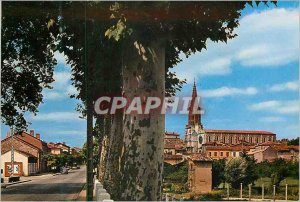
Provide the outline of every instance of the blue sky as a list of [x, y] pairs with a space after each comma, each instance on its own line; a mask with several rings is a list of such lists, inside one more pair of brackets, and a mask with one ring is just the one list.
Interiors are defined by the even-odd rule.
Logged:
[[[279, 2], [277, 7], [271, 5], [267, 7], [263, 5], [252, 8], [248, 6], [244, 11], [240, 21], [240, 26], [235, 32], [239, 35], [226, 44], [208, 42], [207, 49], [188, 58], [183, 57], [184, 61], [174, 68], [179, 77], [187, 79], [187, 83], [177, 95], [181, 96], [191, 96], [193, 80], [196, 79], [198, 93], [201, 97], [202, 106], [205, 111], [202, 120], [204, 127], [208, 129], [227, 129], [264, 130], [276, 133], [278, 139], [285, 138], [293, 138], [299, 135], [299, 52], [299, 2]], [[56, 54], [59, 63], [55, 70], [55, 81], [53, 85], [53, 89], [44, 91], [44, 103], [39, 106], [39, 112], [37, 116], [27, 115], [28, 121], [32, 123], [29, 128], [41, 134], [41, 138], [46, 141], [63, 141], [72, 146], [82, 146], [86, 138], [85, 131], [86, 127], [85, 120], [78, 118], [79, 114], [74, 110], [78, 101], [74, 99], [70, 99], [68, 95], [77, 91], [71, 86], [70, 77], [70, 67], [66, 66], [63, 55]], [[187, 115], [172, 115], [166, 114], [166, 130], [179, 132], [183, 138]], [[7, 126], [2, 125], [1, 132], [3, 138], [8, 130]]]

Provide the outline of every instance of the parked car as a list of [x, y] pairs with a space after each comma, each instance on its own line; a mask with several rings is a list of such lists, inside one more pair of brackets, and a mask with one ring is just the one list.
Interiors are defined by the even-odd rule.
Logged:
[[61, 174], [68, 174], [68, 169], [65, 167], [61, 167], [61, 172], [60, 170]]

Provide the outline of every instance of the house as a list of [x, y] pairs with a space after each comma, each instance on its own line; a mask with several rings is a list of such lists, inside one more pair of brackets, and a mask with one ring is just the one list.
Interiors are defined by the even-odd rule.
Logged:
[[202, 193], [206, 193], [211, 192], [212, 188], [212, 159], [200, 153], [193, 153], [195, 154], [191, 154], [187, 157], [188, 161], [188, 186], [190, 191], [197, 194]]
[[61, 142], [59, 142], [54, 145], [62, 150], [62, 152], [65, 152], [70, 154], [71, 151], [69, 146], [67, 146], [65, 142], [60, 143]]
[[62, 153], [62, 149], [60, 147], [56, 146], [56, 144], [51, 142], [47, 144], [47, 145], [50, 150], [51, 154], [56, 155], [60, 155]]
[[77, 154], [81, 152], [81, 148], [77, 147], [73, 147], [71, 150], [71, 154], [73, 155]]
[[[1, 169], [3, 169], [5, 178], [10, 176], [10, 171], [12, 163], [11, 162], [12, 156], [14, 160], [13, 163], [13, 174], [17, 176], [24, 176], [33, 175], [45, 171], [46, 167], [46, 163], [42, 159], [42, 155], [47, 152], [49, 152], [49, 150], [46, 143], [40, 139], [40, 134], [38, 133], [35, 135], [33, 130], [30, 130], [30, 132], [23, 132], [17, 133], [12, 136], [9, 133], [5, 139], [1, 140]], [[13, 156], [12, 153], [12, 147], [13, 149]]]
[[174, 155], [181, 154], [185, 152], [186, 148], [184, 142], [179, 138], [179, 134], [175, 133], [166, 132], [165, 134], [164, 143], [164, 152], [165, 154]]
[[247, 153], [248, 155], [253, 157], [256, 161], [258, 163], [265, 161], [269, 161], [270, 162], [278, 158], [277, 151], [274, 147], [270, 146], [258, 146], [253, 150], [252, 150]]
[[299, 160], [299, 146], [295, 145], [278, 145], [274, 146], [274, 147], [277, 151], [278, 158], [287, 159], [285, 160], [290, 160], [294, 161]]

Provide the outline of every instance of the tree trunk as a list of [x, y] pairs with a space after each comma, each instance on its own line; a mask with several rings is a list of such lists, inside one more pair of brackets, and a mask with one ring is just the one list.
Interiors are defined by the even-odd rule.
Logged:
[[112, 126], [110, 131], [109, 140], [105, 170], [105, 184], [107, 189], [110, 194], [112, 199], [118, 199], [120, 195], [119, 189], [120, 187], [120, 160], [123, 142], [123, 114], [122, 112], [118, 112], [118, 113], [114, 115]]
[[[121, 167], [120, 190], [122, 200], [160, 200], [161, 194], [163, 163], [163, 149], [165, 122], [164, 115], [160, 114], [160, 110], [156, 110], [147, 115], [143, 115], [134, 113], [124, 115], [123, 126], [123, 134], [124, 136], [121, 160]], [[125, 97], [131, 100], [137, 96], [146, 98], [150, 96], [158, 97], [163, 99], [165, 90], [165, 52], [163, 46], [158, 43], [153, 43], [145, 49], [135, 43], [135, 48], [128, 50], [124, 56], [123, 75], [123, 89]]]

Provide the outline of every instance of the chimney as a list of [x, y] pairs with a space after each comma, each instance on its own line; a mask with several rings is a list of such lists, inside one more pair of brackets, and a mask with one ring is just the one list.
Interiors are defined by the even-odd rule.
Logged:
[[39, 139], [40, 139], [40, 134], [38, 133], [36, 133], [36, 138]]
[[65, 142], [61, 142], [65, 145], [67, 144]]
[[33, 136], [34, 136], [34, 130], [30, 130], [30, 135]]

